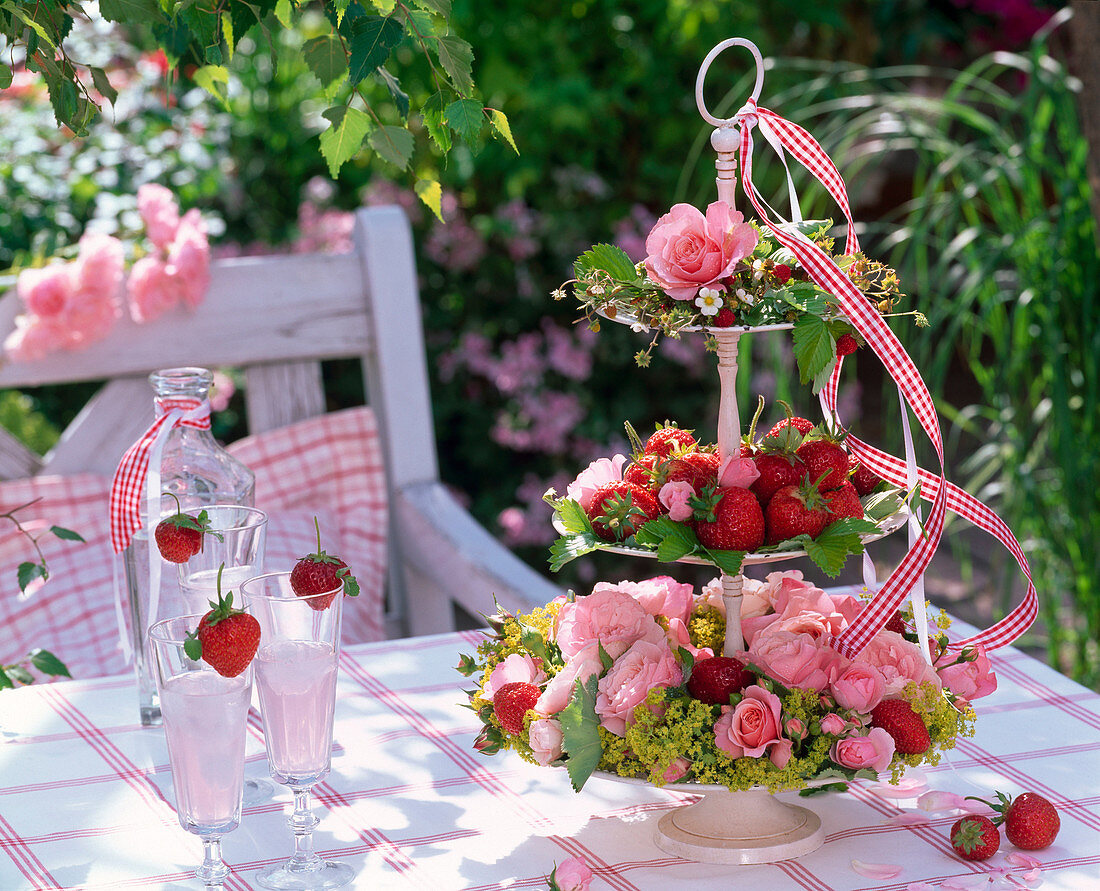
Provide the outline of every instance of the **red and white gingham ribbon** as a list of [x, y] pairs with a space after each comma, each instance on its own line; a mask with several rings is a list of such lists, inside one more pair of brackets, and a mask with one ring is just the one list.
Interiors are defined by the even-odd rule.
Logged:
[[210, 429], [210, 406], [208, 401], [192, 397], [169, 397], [155, 399], [156, 418], [147, 431], [124, 453], [114, 476], [109, 498], [110, 531], [113, 550], [119, 554], [128, 546], [133, 536], [143, 525], [141, 506], [143, 493], [150, 479], [150, 468], [156, 483], [155, 499], [160, 500], [160, 460], [169, 432], [176, 427], [187, 426], [199, 429]]
[[[742, 184], [747, 196], [772, 236], [794, 253], [813, 281], [836, 298], [845, 316], [882, 362], [898, 386], [904, 404], [910, 408], [934, 447], [939, 464], [939, 473], [917, 469], [922, 498], [931, 502], [923, 532], [882, 587], [846, 630], [832, 644], [843, 655], [855, 658], [883, 627], [923, 575], [941, 539], [947, 507], [995, 537], [1014, 555], [1029, 583], [1024, 601], [989, 629], [952, 646], [957, 649], [980, 644], [989, 650], [1012, 642], [1029, 627], [1037, 613], [1037, 598], [1027, 561], [1016, 538], [995, 513], [977, 499], [946, 480], [941, 431], [932, 398], [914, 363], [876, 308], [823, 250], [797, 231], [789, 231], [772, 222], [752, 179], [752, 128], [757, 125], [773, 145], [778, 142], [819, 180], [838, 204], [848, 224], [845, 253], [850, 254], [859, 250], [845, 186], [834, 164], [809, 132], [750, 100], [732, 121], [740, 130], [740, 160]], [[894, 485], [907, 486], [907, 463], [849, 435], [846, 441], [854, 457]], [[822, 407], [837, 419], [837, 394], [842, 358], [821, 393]]]

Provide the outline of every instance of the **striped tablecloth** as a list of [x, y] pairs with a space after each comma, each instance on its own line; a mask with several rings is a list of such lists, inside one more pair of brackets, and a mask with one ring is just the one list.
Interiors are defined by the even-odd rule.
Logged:
[[[810, 799], [828, 833], [823, 848], [799, 861], [752, 867], [707, 866], [667, 856], [652, 844], [653, 827], [664, 809], [690, 800], [688, 795], [593, 779], [579, 796], [571, 791], [565, 773], [528, 766], [513, 756], [480, 757], [470, 746], [478, 725], [472, 713], [460, 707], [463, 679], [453, 671], [459, 651], [471, 652], [479, 636], [468, 632], [351, 647], [342, 657], [332, 775], [317, 788], [317, 849], [352, 863], [360, 870], [355, 889], [483, 889], [540, 888], [555, 862], [581, 855], [595, 872], [592, 889], [813, 889], [906, 888], [917, 881], [948, 888], [1016, 887], [1001, 872], [1009, 845], [984, 865], [953, 858], [946, 836], [953, 817], [944, 814], [912, 826], [891, 818], [917, 809], [913, 798], [891, 802], [862, 784], [845, 794]], [[0, 694], [0, 889], [198, 888], [191, 874], [200, 859], [201, 843], [181, 829], [164, 793], [171, 783], [162, 730], [140, 728], [130, 676], [40, 685]], [[1055, 846], [1039, 853], [1043, 889], [1100, 889], [1100, 697], [1014, 650], [1006, 648], [995, 659], [1001, 688], [979, 704], [978, 733], [941, 765], [924, 773], [930, 787], [965, 794], [1032, 790], [1048, 796], [1060, 810], [1063, 828]], [[232, 872], [227, 889], [250, 889], [258, 869], [289, 856], [292, 841], [283, 817], [291, 796], [282, 786], [274, 800], [246, 809], [242, 826], [223, 841]], [[250, 726], [247, 773], [260, 778], [267, 772], [258, 717]], [[853, 871], [852, 860], [902, 865], [901, 875], [887, 881], [872, 881]]]

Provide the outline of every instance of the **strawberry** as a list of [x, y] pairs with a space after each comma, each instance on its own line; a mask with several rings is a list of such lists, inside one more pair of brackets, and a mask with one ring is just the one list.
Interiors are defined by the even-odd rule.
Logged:
[[808, 478], [816, 483], [822, 492], [837, 488], [847, 481], [848, 471], [848, 454], [832, 436], [823, 435], [819, 438], [809, 439], [796, 449], [796, 455], [803, 461]]
[[996, 794], [998, 801], [993, 803], [971, 796], [967, 796], [990, 806], [999, 815], [992, 821], [997, 825], [1003, 825], [1006, 837], [1010, 843], [1023, 850], [1038, 850], [1046, 848], [1053, 844], [1060, 829], [1060, 818], [1056, 809], [1045, 797], [1031, 792], [1025, 792], [1013, 798], [999, 791]]
[[737, 318], [733, 310], [727, 307], [722, 307], [716, 315], [712, 323], [711, 327], [726, 328], [731, 327], [737, 323]]
[[780, 284], [785, 284], [791, 277], [792, 273], [791, 269], [788, 265], [776, 263], [773, 267], [773, 272], [779, 280]]
[[700, 498], [691, 500], [695, 511], [695, 531], [700, 542], [707, 548], [743, 551], [753, 551], [764, 543], [765, 527], [763, 514], [758, 501], [751, 491], [740, 487], [734, 487], [707, 489]]
[[154, 531], [154, 538], [161, 556], [168, 562], [183, 564], [202, 550], [203, 539], [206, 534], [215, 535], [219, 540], [223, 537], [218, 533], [211, 531], [209, 517], [206, 511], [202, 509], [196, 518], [183, 513], [179, 498], [172, 493], [168, 493], [176, 501], [177, 509], [176, 513], [160, 521]]
[[[290, 574], [290, 585], [298, 597], [311, 597], [307, 602], [312, 609], [319, 611], [327, 609], [335, 599], [335, 590], [342, 581], [344, 593], [350, 596], [357, 596], [359, 592], [359, 585], [346, 563], [340, 558], [327, 554], [320, 546], [319, 524], [315, 516], [315, 525], [318, 547], [317, 552], [309, 554], [298, 560]], [[326, 592], [334, 592], [326, 596], [316, 596]]]
[[896, 610], [884, 627], [884, 630], [895, 632], [900, 635], [904, 635], [906, 631], [906, 627], [900, 611]]
[[776, 544], [802, 534], [815, 538], [821, 533], [829, 519], [824, 499], [815, 485], [805, 480], [798, 484], [785, 486], [777, 491], [770, 500], [765, 511], [768, 544]]
[[627, 467], [623, 475], [624, 480], [654, 492], [660, 489], [657, 476], [662, 459], [657, 455], [649, 455], [643, 454]]
[[658, 455], [663, 458], [667, 458], [675, 451], [683, 451], [697, 444], [691, 431], [681, 429], [672, 424], [667, 423], [663, 426], [658, 426], [657, 430], [648, 438], [643, 449], [644, 453]]
[[863, 505], [855, 488], [851, 483], [846, 481], [838, 488], [824, 493], [825, 502], [830, 515], [827, 525], [847, 517], [862, 519], [864, 515]]
[[851, 333], [844, 333], [836, 340], [836, 355], [841, 358], [849, 355], [857, 351], [860, 345], [856, 338]]
[[692, 697], [708, 704], [729, 705], [731, 694], [739, 692], [754, 681], [754, 676], [746, 670], [743, 663], [736, 658], [724, 656], [716, 656], [699, 660], [693, 665], [686, 689]]
[[861, 497], [868, 495], [883, 481], [876, 473], [863, 465], [855, 457], [849, 457], [849, 470], [850, 480]]
[[752, 457], [760, 475], [750, 488], [762, 504], [766, 505], [779, 489], [796, 484], [802, 479], [804, 472], [801, 463], [791, 453], [762, 451]]
[[691, 451], [669, 459], [661, 482], [685, 481], [690, 483], [697, 494], [701, 494], [705, 487], [716, 485], [719, 466], [718, 454], [711, 452]]
[[900, 699], [884, 699], [872, 711], [871, 726], [884, 728], [895, 741], [896, 752], [903, 754], [921, 754], [927, 751], [931, 745], [928, 729], [923, 720], [912, 708], [907, 701]]
[[540, 690], [536, 685], [525, 682], [514, 682], [503, 685], [493, 696], [493, 710], [502, 727], [506, 732], [517, 735], [522, 733], [524, 726], [524, 718], [528, 710], [534, 707], [540, 695]]
[[778, 422], [771, 428], [766, 436], [777, 436], [792, 426], [799, 433], [804, 436], [808, 434], [814, 427], [813, 422], [803, 417], [789, 416]]
[[224, 677], [236, 677], [246, 669], [257, 652], [262, 629], [255, 617], [241, 610], [233, 608], [233, 592], [228, 592], [223, 596], [221, 592], [221, 573], [224, 564], [219, 570], [217, 581], [218, 601], [210, 604], [213, 608], [202, 617], [195, 631], [189, 634], [184, 644], [185, 653], [192, 660], [202, 659]]
[[955, 822], [950, 831], [951, 844], [959, 856], [967, 860], [975, 861], [988, 859], [998, 850], [1000, 843], [1000, 834], [995, 824], [986, 816], [970, 815]]
[[660, 506], [653, 494], [646, 488], [622, 480], [612, 482], [600, 487], [594, 493], [587, 512], [597, 536], [606, 541], [621, 541], [633, 534], [647, 522], [660, 514]]

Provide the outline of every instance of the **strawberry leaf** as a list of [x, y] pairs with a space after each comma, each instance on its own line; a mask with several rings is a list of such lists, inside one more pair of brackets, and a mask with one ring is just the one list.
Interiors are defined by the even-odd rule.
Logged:
[[356, 578], [351, 573], [350, 568], [346, 567], [341, 567], [336, 574], [337, 578], [343, 581], [344, 585], [344, 593], [348, 596], [358, 596], [360, 592], [360, 587]]
[[591, 522], [584, 509], [577, 501], [569, 498], [563, 498], [551, 503], [557, 512], [559, 520], [566, 532], [575, 534], [594, 533]]
[[601, 666], [601, 674], [610, 669], [614, 662], [614, 660], [603, 646], [602, 642], [597, 639], [597, 651]]
[[870, 521], [853, 518], [845, 518], [827, 527], [815, 540], [808, 541], [805, 546], [806, 554], [831, 578], [835, 578], [840, 572], [849, 555], [862, 553], [863, 549], [862, 534], [878, 533], [878, 527]]
[[724, 573], [728, 575], [736, 575], [740, 573], [745, 555], [744, 551], [720, 550], [715, 550], [700, 548], [707, 558]]
[[874, 521], [881, 521], [897, 513], [905, 502], [905, 493], [901, 489], [893, 488], [887, 491], [875, 492], [863, 499], [864, 512], [867, 517]]
[[574, 534], [559, 537], [551, 546], [549, 563], [551, 571], [557, 572], [565, 564], [579, 557], [587, 554], [604, 546], [604, 542], [591, 532], [590, 533]]
[[19, 564], [17, 571], [17, 579], [20, 590], [24, 593], [31, 582], [38, 578], [46, 579], [48, 577], [46, 567], [42, 564], [28, 561]]
[[815, 379], [835, 358], [835, 341], [826, 321], [817, 315], [807, 314], [799, 318], [794, 327], [793, 336], [793, 350], [798, 366], [801, 384], [806, 384]]
[[597, 270], [604, 272], [617, 282], [638, 282], [638, 270], [634, 268], [634, 262], [623, 249], [612, 244], [598, 244], [579, 256], [573, 268], [578, 279]]
[[187, 657], [193, 661], [199, 661], [202, 656], [202, 644], [197, 638], [189, 636], [184, 643], [184, 650]]
[[689, 553], [699, 545], [698, 540], [690, 528], [665, 516], [660, 516], [646, 523], [636, 532], [634, 537], [639, 546], [657, 549], [659, 554], [663, 545], [667, 548], [683, 549], [681, 553], [672, 558], [660, 557], [664, 560], [674, 560]]
[[585, 682], [577, 681], [570, 702], [559, 714], [563, 737], [563, 749], [568, 756], [566, 764], [574, 790], [579, 792], [598, 764], [602, 755], [602, 748], [598, 730], [599, 725], [595, 710], [598, 679], [593, 675]]
[[8, 668], [0, 667], [0, 690], [7, 689], [13, 689], [15, 685], [9, 674], [10, 669]]

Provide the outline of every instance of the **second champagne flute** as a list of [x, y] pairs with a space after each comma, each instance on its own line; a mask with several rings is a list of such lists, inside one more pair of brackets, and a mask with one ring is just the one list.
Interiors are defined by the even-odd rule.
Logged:
[[342, 581], [333, 590], [299, 598], [290, 586], [290, 572], [265, 574], [248, 580], [240, 587], [243, 597], [262, 628], [262, 644], [255, 660], [256, 685], [260, 701], [270, 772], [276, 781], [291, 788], [294, 794], [294, 811], [287, 821], [294, 834], [295, 850], [290, 860], [258, 874], [256, 881], [263, 888], [308, 891], [343, 887], [352, 881], [356, 870], [346, 863], [324, 860], [313, 849], [312, 831], [319, 821], [311, 809], [311, 788], [330, 772], [342, 606], [344, 598]]

